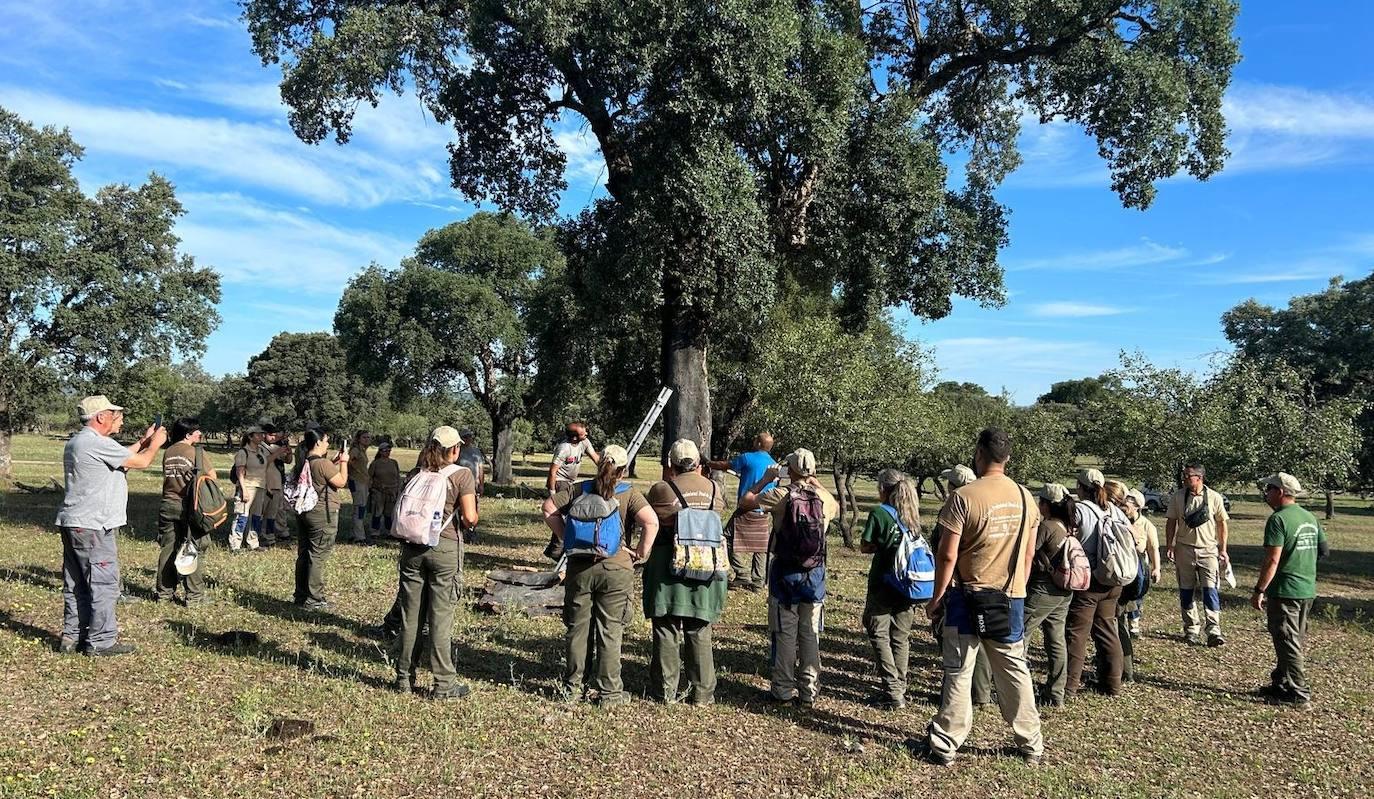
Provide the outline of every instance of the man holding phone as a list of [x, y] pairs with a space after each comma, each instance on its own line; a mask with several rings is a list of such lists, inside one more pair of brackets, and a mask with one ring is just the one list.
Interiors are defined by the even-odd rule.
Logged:
[[133, 653], [133, 645], [118, 642], [115, 607], [121, 586], [115, 532], [127, 523], [127, 470], [147, 468], [166, 440], [166, 431], [159, 423], [149, 428], [135, 444], [124, 448], [110, 437], [122, 430], [125, 409], [110, 402], [103, 394], [84, 398], [77, 408], [84, 426], [68, 441], [64, 449], [65, 497], [56, 519], [63, 541], [63, 579], [64, 619], [59, 651], [65, 653], [83, 652], [92, 656], [113, 656]]

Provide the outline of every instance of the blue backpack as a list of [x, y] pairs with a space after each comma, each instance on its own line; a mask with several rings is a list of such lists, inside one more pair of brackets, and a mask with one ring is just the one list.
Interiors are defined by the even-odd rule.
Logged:
[[892, 563], [885, 576], [887, 584], [911, 601], [930, 600], [934, 594], [935, 564], [932, 551], [920, 533], [911, 531], [903, 524], [896, 509], [884, 503], [881, 508], [892, 517], [902, 535]]
[[[567, 508], [564, 521], [564, 550], [570, 556], [589, 556], [608, 558], [615, 555], [621, 548], [624, 532], [619, 513], [619, 502], [614, 498], [608, 500], [593, 491], [594, 482], [589, 480], [582, 483], [582, 491]], [[629, 483], [620, 483], [615, 490], [616, 495], [622, 494], [631, 487]]]

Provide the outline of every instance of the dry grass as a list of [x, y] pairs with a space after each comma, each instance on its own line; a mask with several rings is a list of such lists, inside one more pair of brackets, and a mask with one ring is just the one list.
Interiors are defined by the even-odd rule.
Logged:
[[[140, 647], [134, 656], [107, 660], [60, 656], [51, 651], [60, 619], [60, 543], [50, 525], [58, 496], [0, 496], [0, 661], [6, 731], [0, 747], [0, 796], [406, 796], [450, 793], [466, 796], [999, 796], [1367, 796], [1374, 781], [1374, 675], [1368, 617], [1374, 607], [1374, 516], [1365, 505], [1347, 504], [1330, 528], [1336, 554], [1323, 564], [1322, 601], [1308, 647], [1316, 708], [1303, 714], [1269, 708], [1249, 692], [1266, 679], [1273, 655], [1260, 617], [1245, 606], [1244, 587], [1253, 584], [1263, 507], [1238, 501], [1234, 551], [1242, 588], [1226, 595], [1227, 648], [1188, 649], [1179, 641], [1171, 578], [1149, 598], [1137, 683], [1116, 701], [1088, 696], [1045, 718], [1046, 765], [1031, 770], [1003, 752], [1010, 734], [996, 715], [980, 716], [966, 757], [946, 771], [911, 760], [901, 743], [924, 729], [939, 682], [937, 653], [927, 633], [916, 636], [910, 707], [888, 714], [862, 704], [875, 682], [861, 623], [866, 558], [832, 547], [834, 586], [823, 641], [823, 700], [813, 712], [762, 707], [752, 697], [765, 683], [767, 644], [763, 598], [734, 592], [714, 645], [721, 684], [715, 708], [663, 707], [644, 701], [610, 712], [555, 699], [563, 654], [558, 621], [460, 614], [456, 626], [457, 665], [475, 693], [464, 701], [439, 705], [388, 691], [389, 651], [359, 633], [382, 616], [394, 593], [394, 550], [339, 545], [326, 576], [332, 612], [312, 615], [290, 606], [292, 550], [232, 557], [218, 548], [207, 557], [214, 605], [192, 610], [145, 601], [119, 606], [123, 637]], [[466, 581], [474, 587], [491, 566], [537, 565], [545, 538], [530, 500], [487, 498], [482, 506], [484, 542], [468, 551]], [[156, 473], [132, 475], [132, 531], [119, 544], [127, 589], [142, 598], [151, 596]], [[19, 478], [30, 483], [59, 473], [60, 441], [20, 438]], [[624, 646], [626, 685], [641, 695], [647, 679], [648, 628], [640, 619]], [[268, 728], [278, 718], [309, 719], [314, 732], [292, 741], [274, 740]], [[257, 631], [262, 643], [238, 650], [219, 647], [212, 635], [232, 629]], [[539, 469], [530, 466], [521, 477], [537, 482]]]

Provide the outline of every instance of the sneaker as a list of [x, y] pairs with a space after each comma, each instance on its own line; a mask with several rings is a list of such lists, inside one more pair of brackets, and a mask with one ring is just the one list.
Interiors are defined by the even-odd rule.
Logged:
[[431, 693], [430, 698], [436, 700], [447, 700], [460, 699], [470, 694], [470, 689], [467, 685], [461, 684], [455, 684], [444, 690], [436, 690]]
[[1132, 639], [1139, 639], [1142, 634], [1141, 626], [1137, 623], [1133, 623], [1128, 627], [1129, 634]]
[[319, 612], [327, 611], [330, 607], [328, 601], [318, 601], [308, 600], [301, 604], [301, 606], [304, 610]]
[[1207, 642], [1207, 646], [1213, 648], [1225, 646], [1226, 640], [1219, 634], [1213, 634], [1208, 636]]
[[89, 646], [85, 651], [86, 656], [99, 657], [105, 657], [125, 655], [130, 654], [136, 651], [134, 645], [126, 643], [115, 643], [108, 647], [101, 649], [96, 649]]
[[76, 654], [80, 647], [79, 641], [67, 638], [62, 638], [60, 641], [56, 651], [60, 654]]

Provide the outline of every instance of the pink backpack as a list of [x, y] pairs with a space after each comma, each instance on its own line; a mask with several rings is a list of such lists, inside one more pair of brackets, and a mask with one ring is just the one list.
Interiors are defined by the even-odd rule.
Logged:
[[462, 467], [451, 464], [436, 472], [420, 471], [407, 483], [396, 504], [392, 536], [410, 543], [432, 547], [438, 544], [441, 530], [447, 526], [452, 517], [445, 518], [443, 514], [446, 503], [450, 476]]
[[1078, 540], [1071, 535], [1066, 537], [1059, 550], [1054, 557], [1051, 577], [1054, 584], [1060, 588], [1075, 591], [1087, 590], [1091, 584], [1092, 574], [1091, 566], [1084, 550]]

